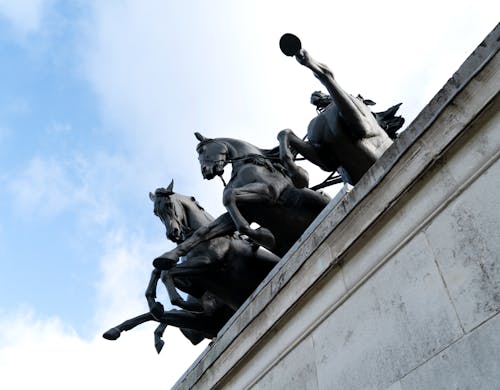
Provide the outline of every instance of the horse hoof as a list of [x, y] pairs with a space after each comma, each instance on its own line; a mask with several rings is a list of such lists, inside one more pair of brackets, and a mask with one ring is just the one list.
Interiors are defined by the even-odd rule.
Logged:
[[153, 266], [158, 269], [163, 270], [168, 270], [175, 266], [179, 260], [171, 258], [167, 257], [163, 257], [166, 255], [162, 255], [153, 260]]
[[164, 345], [164, 341], [163, 340], [159, 340], [159, 341], [155, 343], [155, 348], [158, 354], [160, 353]]
[[107, 339], [108, 340], [115, 340], [119, 338], [121, 334], [121, 332], [116, 328], [112, 328], [103, 334], [103, 338]]

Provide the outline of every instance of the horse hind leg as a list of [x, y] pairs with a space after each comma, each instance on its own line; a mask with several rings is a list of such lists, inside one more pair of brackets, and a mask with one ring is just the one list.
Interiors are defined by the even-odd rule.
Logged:
[[110, 340], [115, 340], [119, 338], [121, 334], [121, 332], [130, 330], [143, 323], [149, 321], [154, 320], [153, 316], [149, 313], [143, 314], [128, 320], [110, 329], [103, 334], [103, 338]]
[[271, 231], [264, 227], [255, 230], [251, 228], [249, 223], [241, 213], [236, 204], [240, 202], [245, 203], [271, 203], [276, 197], [272, 196], [269, 186], [263, 183], [252, 183], [242, 187], [231, 189], [227, 189], [224, 191], [223, 200], [224, 205], [231, 216], [239, 232], [247, 235], [261, 245], [269, 249], [273, 249], [276, 243], [275, 238]]
[[166, 328], [169, 325], [166, 323], [160, 323], [156, 329], [155, 328], [154, 334], [155, 348], [158, 354], [160, 353], [164, 345], [164, 341], [163, 341], [162, 337]]
[[153, 261], [154, 266], [160, 269], [166, 270], [175, 266], [178, 262], [179, 258], [185, 255], [197, 245], [202, 242], [210, 240], [214, 238], [234, 233], [236, 228], [232, 219], [228, 213], [224, 213], [208, 225], [201, 227], [194, 232], [193, 235], [175, 248], [162, 254]]
[[171, 303], [174, 305], [186, 310], [193, 311], [202, 311], [203, 307], [198, 300], [194, 298], [185, 300], [181, 297], [177, 290], [173, 279], [171, 273], [175, 268], [171, 270], [167, 271], [163, 271], [161, 279], [167, 290], [168, 295]]

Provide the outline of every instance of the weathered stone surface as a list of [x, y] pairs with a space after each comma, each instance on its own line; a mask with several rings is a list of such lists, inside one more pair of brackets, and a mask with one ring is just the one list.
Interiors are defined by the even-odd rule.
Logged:
[[497, 316], [466, 336], [462, 339], [441, 352], [423, 365], [414, 370], [401, 380], [401, 390], [447, 390], [451, 389], [462, 390], [492, 390], [500, 388], [500, 315]]
[[431, 246], [452, 300], [465, 330], [469, 331], [488, 318], [500, 311], [500, 201], [497, 192], [490, 189], [500, 188], [500, 163], [497, 162], [465, 190], [462, 195], [450, 204], [439, 216], [435, 218], [426, 231], [426, 236]]
[[398, 381], [394, 383], [385, 390], [402, 390], [401, 385], [402, 384]]
[[307, 337], [295, 348], [280, 361], [277, 365], [273, 367], [267, 375], [252, 387], [253, 389], [266, 390], [286, 389], [289, 390], [313, 390], [318, 389], [316, 366], [314, 360], [314, 349], [311, 337]]
[[[500, 282], [490, 251], [499, 254], [498, 223], [498, 157], [499, 89], [500, 85], [499, 26], [464, 64], [395, 143], [339, 203], [328, 206], [224, 329], [204, 356], [178, 384], [177, 388], [285, 388], [297, 384], [314, 387], [314, 371], [318, 388], [407, 390], [427, 374], [430, 378], [421, 388], [433, 389], [445, 384], [445, 378], [432, 379], [442, 370], [467, 372], [468, 358], [459, 359], [460, 355], [471, 354], [484, 369], [474, 368], [472, 376], [481, 373], [483, 388], [493, 388], [498, 382], [497, 366], [480, 363], [489, 356], [499, 362], [497, 351], [480, 347], [489, 334], [499, 334], [495, 316], [496, 288]], [[448, 368], [435, 363], [442, 352], [456, 348]], [[476, 252], [488, 260], [479, 261], [471, 256]], [[463, 247], [472, 234], [479, 238]], [[470, 344], [477, 333], [482, 341]], [[472, 378], [463, 388], [474, 388]], [[492, 343], [499, 344], [496, 336], [491, 338]], [[304, 366], [298, 368], [302, 354]], [[308, 358], [314, 352], [314, 363]]]
[[431, 253], [424, 236], [421, 234], [416, 237], [358, 289], [349, 299], [348, 303], [339, 307], [335, 313], [324, 321], [313, 334], [316, 349], [319, 389], [330, 389], [333, 382], [341, 389], [354, 389], [385, 388], [398, 379], [407, 371], [420, 364], [450, 343], [459, 338], [462, 334], [456, 314], [450, 302]]
[[[292, 305], [288, 299], [292, 298], [295, 290], [301, 290], [301, 284], [306, 284], [310, 281], [307, 276], [301, 277], [301, 272], [307, 274], [308, 267], [304, 267], [297, 275], [298, 283], [288, 285], [284, 288], [290, 293], [279, 295], [269, 306], [258, 322], [254, 322], [241, 332], [239, 343], [235, 343], [227, 349], [215, 363], [214, 370], [223, 372], [232, 369], [237, 371], [238, 367], [233, 367], [236, 357], [250, 358], [248, 352], [260, 337], [261, 325], [275, 322], [275, 318], [288, 309], [286, 319], [282, 321], [269, 332], [265, 336], [259, 343], [259, 348], [252, 351], [252, 369], [248, 370], [244, 366], [237, 374], [223, 380], [219, 385], [223, 388], [249, 388], [259, 381], [261, 377], [269, 375], [268, 371], [280, 363], [281, 359], [289, 353], [293, 352], [302, 341], [317, 325], [321, 318], [328, 316], [334, 309], [335, 305], [346, 292], [341, 273], [337, 270], [331, 271], [322, 283], [321, 294], [311, 293], [311, 295], [304, 298], [300, 306], [295, 309], [289, 309]], [[316, 257], [318, 267], [322, 263], [327, 263], [331, 260], [329, 250], [320, 251]], [[212, 386], [203, 377], [201, 382], [197, 386], [201, 389]], [[304, 307], [307, 311], [307, 316], [302, 315]], [[314, 359], [313, 353], [310, 359]]]

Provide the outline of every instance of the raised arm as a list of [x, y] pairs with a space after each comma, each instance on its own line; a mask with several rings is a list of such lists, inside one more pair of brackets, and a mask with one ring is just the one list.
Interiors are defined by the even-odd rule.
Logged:
[[357, 136], [364, 137], [372, 135], [372, 115], [370, 110], [360, 101], [353, 97], [342, 89], [334, 77], [333, 72], [329, 69], [327, 65], [321, 63], [313, 59], [306, 50], [300, 49], [295, 56], [298, 62], [302, 65], [310, 69], [325, 87], [332, 98], [339, 111], [341, 116]]

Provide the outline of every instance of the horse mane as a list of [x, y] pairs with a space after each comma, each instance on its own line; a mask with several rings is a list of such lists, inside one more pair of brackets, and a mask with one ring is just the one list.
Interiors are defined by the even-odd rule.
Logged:
[[192, 202], [197, 206], [200, 211], [205, 211], [205, 210], [196, 199], [194, 196], [190, 196], [192, 197], [189, 197]]
[[186, 198], [196, 205], [200, 211], [205, 211], [205, 210], [199, 203], [194, 196], [189, 196], [173, 192], [173, 191], [160, 187], [155, 190], [155, 195], [161, 197], [167, 197], [172, 195], [176, 195], [181, 197]]
[[[396, 139], [398, 136], [397, 131], [402, 127], [406, 120], [401, 116], [397, 116], [395, 115], [402, 103], [399, 103], [382, 112], [372, 112], [379, 125], [388, 135], [392, 139]], [[333, 102], [332, 97], [319, 91], [315, 91], [312, 95], [317, 97], [310, 103], [316, 106], [316, 110], [319, 115]], [[360, 95], [356, 96], [365, 104], [369, 106], [377, 104], [375, 102], [369, 99], [365, 99]]]
[[391, 139], [396, 139], [398, 136], [397, 131], [402, 127], [406, 120], [401, 116], [397, 116], [395, 115], [402, 103], [399, 103], [382, 112], [373, 113], [376, 119], [379, 124], [385, 131]]
[[248, 142], [237, 139], [229, 138], [208, 138], [201, 141], [197, 144], [196, 149], [199, 153], [200, 148], [203, 146], [213, 142], [219, 142], [217, 141], [223, 142], [236, 143], [247, 144], [257, 149], [262, 156], [267, 159], [272, 160], [280, 160], [279, 149], [279, 145], [271, 149], [266, 149], [260, 148]]

